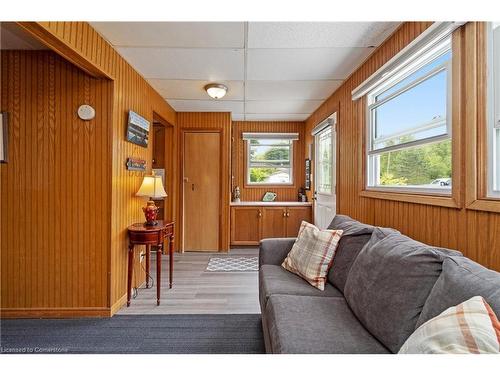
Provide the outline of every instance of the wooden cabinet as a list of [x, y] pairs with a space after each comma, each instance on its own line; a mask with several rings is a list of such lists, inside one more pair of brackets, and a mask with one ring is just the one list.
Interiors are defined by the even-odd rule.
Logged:
[[293, 237], [297, 236], [300, 225], [303, 220], [310, 222], [312, 221], [312, 206], [238, 206], [231, 206], [231, 245], [257, 245], [261, 239], [267, 238]]
[[261, 238], [268, 238], [285, 237], [286, 229], [286, 207], [263, 207], [263, 216], [262, 233]]
[[312, 212], [311, 207], [287, 207], [286, 230], [286, 237], [296, 237], [297, 235], [302, 221], [312, 222]]
[[231, 207], [231, 244], [236, 245], [251, 245], [258, 244], [261, 237], [262, 211], [262, 207], [249, 207]]

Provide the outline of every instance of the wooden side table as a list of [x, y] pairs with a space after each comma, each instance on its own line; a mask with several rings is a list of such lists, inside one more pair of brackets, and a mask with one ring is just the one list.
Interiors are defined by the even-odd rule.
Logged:
[[150, 246], [157, 246], [156, 262], [157, 286], [157, 305], [160, 305], [161, 269], [161, 257], [163, 249], [163, 244], [165, 239], [169, 238], [169, 288], [172, 288], [173, 276], [173, 255], [174, 233], [174, 222], [166, 222], [159, 220], [157, 225], [153, 226], [147, 226], [143, 223], [137, 223], [128, 227], [129, 246], [128, 253], [128, 268], [127, 291], [127, 307], [130, 306], [131, 292], [132, 286], [134, 250], [134, 245], [146, 245], [146, 287], [149, 288], [150, 254]]

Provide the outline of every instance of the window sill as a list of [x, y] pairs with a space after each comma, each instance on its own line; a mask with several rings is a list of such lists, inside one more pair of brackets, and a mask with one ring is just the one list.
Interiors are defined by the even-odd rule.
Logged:
[[434, 195], [420, 194], [415, 194], [404, 192], [393, 192], [371, 189], [369, 190], [362, 190], [359, 194], [363, 197], [388, 200], [405, 202], [437, 206], [452, 208], [460, 208], [460, 206], [456, 200], [451, 196]]
[[246, 183], [245, 185], [244, 183], [244, 188], [249, 189], [255, 188], [262, 189], [272, 188], [277, 189], [295, 189], [297, 185], [293, 184], [250, 184]]
[[500, 199], [496, 198], [483, 198], [475, 200], [474, 201], [466, 206], [467, 209], [480, 211], [493, 212], [500, 213]]

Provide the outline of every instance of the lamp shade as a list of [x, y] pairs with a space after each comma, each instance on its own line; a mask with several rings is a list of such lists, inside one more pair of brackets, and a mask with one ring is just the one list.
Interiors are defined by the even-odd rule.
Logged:
[[151, 175], [153, 176], [145, 176], [141, 185], [135, 196], [141, 196], [155, 198], [162, 198], [167, 196], [163, 185], [161, 176]]

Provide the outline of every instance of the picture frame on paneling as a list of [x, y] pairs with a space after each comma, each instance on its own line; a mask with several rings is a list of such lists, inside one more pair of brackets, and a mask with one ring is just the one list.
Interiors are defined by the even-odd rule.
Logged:
[[0, 163], [7, 163], [8, 161], [8, 121], [9, 117], [7, 112], [0, 112]]
[[305, 190], [310, 190], [311, 188], [311, 158], [310, 160], [309, 158], [305, 160], [305, 184], [304, 186]]

